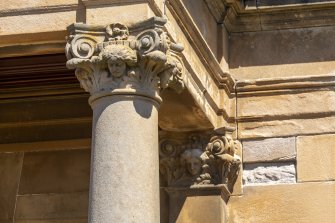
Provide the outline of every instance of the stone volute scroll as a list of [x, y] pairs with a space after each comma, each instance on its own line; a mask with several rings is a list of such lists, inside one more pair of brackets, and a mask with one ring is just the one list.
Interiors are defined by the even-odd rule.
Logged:
[[235, 153], [241, 150], [241, 143], [237, 140], [232, 139], [231, 134], [227, 131], [222, 135], [218, 129], [217, 132], [210, 137], [209, 141], [198, 136], [192, 136], [187, 144], [183, 144], [167, 139], [162, 140], [160, 144], [160, 172], [168, 188], [191, 188], [189, 189], [217, 187], [223, 186], [227, 188], [228, 192], [232, 192], [234, 184], [239, 173], [241, 162], [241, 158]]
[[163, 27], [166, 22], [163, 18], [155, 17], [140, 26], [135, 24], [133, 27], [128, 27], [120, 23], [114, 23], [110, 24], [105, 27], [97, 27], [84, 24], [75, 24], [69, 27], [70, 35], [66, 47], [67, 67], [71, 69], [76, 69], [75, 74], [80, 82], [82, 88], [91, 94], [91, 101], [106, 94], [135, 94], [150, 97], [160, 102], [159, 92], [165, 88], [170, 87], [180, 92], [184, 86], [182, 81], [183, 65], [178, 54], [184, 49], [179, 45], [171, 42]]

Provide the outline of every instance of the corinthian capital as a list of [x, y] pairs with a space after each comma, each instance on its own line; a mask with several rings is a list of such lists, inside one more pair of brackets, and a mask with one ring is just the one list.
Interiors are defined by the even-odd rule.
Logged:
[[172, 43], [167, 34], [163, 29], [163, 25], [166, 23], [165, 19], [155, 17], [147, 21], [128, 27], [119, 23], [114, 23], [110, 24], [105, 27], [98, 27], [81, 24], [74, 24], [69, 27], [70, 35], [66, 46], [67, 66], [70, 69], [76, 69], [75, 73], [82, 87], [93, 96], [108, 94], [137, 94], [154, 98], [160, 101], [159, 92], [163, 89], [169, 87], [173, 88], [178, 91], [182, 90], [184, 86], [182, 81], [183, 65], [178, 55], [183, 49], [180, 45]]

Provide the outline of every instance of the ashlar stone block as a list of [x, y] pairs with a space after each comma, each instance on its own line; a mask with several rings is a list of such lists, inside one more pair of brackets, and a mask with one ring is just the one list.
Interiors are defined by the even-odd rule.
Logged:
[[67, 193], [83, 191], [89, 191], [90, 165], [90, 149], [75, 149], [73, 150], [43, 151], [44, 152], [26, 152], [24, 159], [19, 192], [20, 195], [27, 194], [60, 193]]
[[88, 192], [82, 192], [78, 193], [51, 194], [46, 194], [28, 195], [18, 196], [16, 209], [15, 216], [15, 222], [37, 222], [37, 220], [46, 222], [51, 219], [56, 220], [72, 220], [72, 222], [76, 222], [77, 219], [87, 219], [88, 207]]
[[328, 135], [303, 136], [297, 137], [297, 176], [299, 182], [314, 181], [335, 180], [335, 134], [326, 134]]
[[335, 218], [335, 213], [334, 209], [335, 205], [335, 182], [315, 182], [313, 183], [304, 183], [281, 185], [257, 186], [245, 187], [243, 196], [232, 196], [228, 202], [229, 218], [229, 223], [283, 223], [310, 223], [312, 222], [333, 223]]
[[23, 153], [0, 153], [0, 222], [12, 222], [12, 219], [15, 207], [16, 198], [17, 190], [20, 178], [20, 174], [22, 166]]
[[243, 146], [243, 163], [265, 162], [284, 161], [288, 161], [295, 160], [296, 155], [295, 146], [295, 140], [294, 136], [289, 138], [272, 138], [260, 140], [251, 140], [242, 142]]

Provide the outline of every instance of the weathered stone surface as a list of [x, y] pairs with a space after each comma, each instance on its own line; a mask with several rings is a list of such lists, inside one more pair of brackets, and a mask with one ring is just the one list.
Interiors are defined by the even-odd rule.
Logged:
[[205, 2], [206, 1], [204, 1], [183, 0], [183, 2], [186, 8], [190, 14], [192, 16], [197, 27], [201, 33], [214, 54], [216, 55], [217, 53], [217, 40], [218, 36], [212, 34], [218, 32], [218, 26], [214, 18], [208, 8]]
[[297, 174], [299, 182], [310, 181], [316, 181], [335, 180], [335, 137], [334, 133], [329, 135], [305, 136], [301, 136], [297, 137]]
[[243, 196], [235, 196], [231, 197], [228, 203], [229, 215], [229, 223], [266, 223], [273, 222], [280, 223], [284, 222], [291, 223], [309, 223], [313, 222], [332, 223], [335, 217], [334, 207], [335, 205], [335, 182], [324, 182], [322, 183], [308, 183], [298, 184], [245, 187]]
[[16, 197], [19, 184], [21, 169], [22, 167], [23, 153], [0, 153], [0, 211], [0, 222], [12, 222], [16, 200]]
[[[231, 73], [238, 79], [250, 79], [293, 76], [318, 75], [323, 75], [329, 73], [333, 73], [334, 67], [334, 46], [332, 38], [335, 32], [334, 26], [300, 29], [291, 29], [275, 31], [259, 32], [253, 32], [237, 33], [231, 34], [230, 57], [230, 63]], [[289, 47], [291, 53], [286, 53]]]
[[295, 140], [294, 136], [289, 138], [272, 138], [261, 140], [242, 141], [243, 147], [243, 163], [264, 162], [283, 161], [294, 160], [296, 157]]
[[[89, 221], [93, 223], [106, 222], [143, 222], [152, 223], [159, 222], [159, 179], [158, 144], [158, 110], [153, 101], [138, 96], [129, 101], [127, 95], [118, 95], [120, 96], [105, 97], [95, 101], [93, 105], [95, 127], [93, 131], [92, 165], [91, 172]], [[125, 214], [125, 210], [132, 210], [130, 215]], [[120, 117], [126, 114], [125, 119]]]
[[212, 128], [212, 125], [208, 120], [205, 113], [200, 109], [188, 91], [184, 91], [178, 94], [178, 93], [171, 89], [166, 89], [160, 94], [164, 102], [160, 107], [159, 114], [159, 126], [162, 130], [169, 131], [178, 131], [176, 132], [185, 131], [206, 130]]
[[147, 3], [120, 4], [116, 2], [118, 5], [118, 7], [113, 6], [113, 4], [109, 4], [108, 7], [95, 7], [93, 3], [98, 1], [87, 1], [86, 20], [87, 24], [94, 25], [106, 25], [112, 22], [116, 21], [128, 25], [136, 23], [142, 20], [144, 20], [154, 16]]
[[[249, 118], [266, 117], [267, 119], [279, 117], [284, 117], [287, 119], [298, 116], [303, 117], [307, 117], [313, 115], [321, 115], [325, 113], [333, 112], [335, 109], [335, 90], [330, 88], [329, 90], [323, 90], [319, 91], [317, 90], [309, 92], [297, 92], [293, 94], [279, 94], [260, 96], [255, 95], [248, 97], [240, 97], [237, 99], [238, 113], [238, 118]], [[307, 109], [301, 109], [303, 108], [309, 108]]]
[[220, 196], [196, 196], [192, 197], [187, 197], [179, 214], [175, 222], [178, 223], [202, 223], [206, 222], [217, 223], [225, 222], [226, 216], [226, 205]]
[[[241, 195], [243, 192], [243, 165], [240, 165], [240, 170], [239, 170], [237, 178], [233, 188], [232, 195]], [[242, 160], [243, 162], [243, 143], [241, 147], [236, 150], [236, 155], [240, 157]]]
[[[14, 16], [2, 17], [0, 21], [1, 31], [1, 35], [9, 35], [31, 33], [48, 32], [65, 31], [67, 26], [71, 24], [76, 21], [76, 12], [75, 10], [69, 11], [49, 13], [35, 14], [22, 15], [19, 17], [22, 22], [18, 22], [18, 16]], [[25, 24], [25, 26], [19, 25], [23, 23]]]
[[90, 169], [90, 152], [89, 148], [84, 150], [65, 150], [42, 152], [26, 152], [24, 158], [23, 167], [20, 184], [19, 194], [32, 194], [55, 193], [67, 193], [83, 191], [88, 191], [89, 187]]
[[[210, 75], [211, 70], [206, 69], [200, 58], [196, 56], [197, 52], [192, 46], [187, 36], [185, 36], [184, 30], [179, 27], [180, 21], [176, 20], [171, 12], [168, 10], [166, 11], [169, 21], [167, 24], [167, 28], [169, 32], [174, 34], [173, 37], [175, 36], [175, 41], [179, 42], [185, 47], [182, 53], [185, 57], [188, 64], [188, 72], [185, 73], [184, 79], [185, 85], [197, 103], [204, 112], [209, 120], [213, 124], [214, 128], [225, 126], [225, 124], [223, 120], [217, 116], [217, 112], [214, 107], [222, 108], [226, 108], [222, 103], [233, 104], [232, 100], [228, 100], [224, 99], [223, 92], [219, 89], [217, 85], [212, 78], [208, 78], [211, 74]], [[207, 93], [213, 99], [214, 105], [207, 100], [206, 97]], [[198, 87], [193, 84], [199, 82]], [[230, 112], [229, 115], [233, 115]], [[233, 105], [229, 105], [229, 107]]]
[[238, 123], [239, 129], [238, 135], [240, 139], [255, 138], [279, 137], [306, 134], [335, 133], [335, 117], [331, 116], [332, 117], [317, 118], [295, 119], [286, 120], [264, 121], [246, 122], [242, 122]]
[[28, 9], [40, 8], [38, 7], [58, 6], [63, 6], [75, 4], [79, 4], [77, 0], [21, 0], [19, 1], [9, 1], [5, 2], [5, 1], [0, 2], [0, 14], [2, 10], [3, 11], [8, 12], [8, 10], [17, 10], [22, 8], [23, 9], [27, 9], [28, 6], [30, 8]]
[[38, 220], [45, 221], [49, 219], [58, 220], [67, 220], [74, 219], [75, 222], [77, 218], [78, 220], [87, 219], [88, 207], [88, 192], [82, 192], [80, 193], [52, 194], [26, 195], [22, 195], [17, 197], [17, 202], [15, 216], [15, 222], [18, 221], [28, 222], [33, 220], [36, 221]]
[[296, 174], [295, 165], [292, 163], [258, 163], [256, 164], [245, 164], [243, 172], [243, 182], [245, 185], [262, 184], [275, 184], [296, 183]]

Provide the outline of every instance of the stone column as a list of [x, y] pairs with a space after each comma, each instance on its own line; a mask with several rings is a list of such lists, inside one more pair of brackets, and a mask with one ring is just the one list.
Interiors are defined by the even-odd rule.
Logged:
[[91, 94], [89, 102], [93, 110], [93, 130], [89, 214], [89, 222], [100, 223], [137, 222], [159, 223], [159, 166], [158, 143], [158, 111], [161, 100], [159, 92], [168, 86], [180, 90], [183, 86], [181, 76], [183, 67], [177, 55], [183, 49], [179, 46], [171, 43], [167, 34], [162, 30], [165, 20], [160, 18], [154, 18], [144, 22], [128, 27], [118, 23], [111, 24], [106, 27], [93, 27], [82, 24], [75, 24], [69, 28], [71, 34], [68, 39], [66, 50], [68, 60], [66, 65], [71, 69], [76, 69], [75, 73], [82, 87]]

